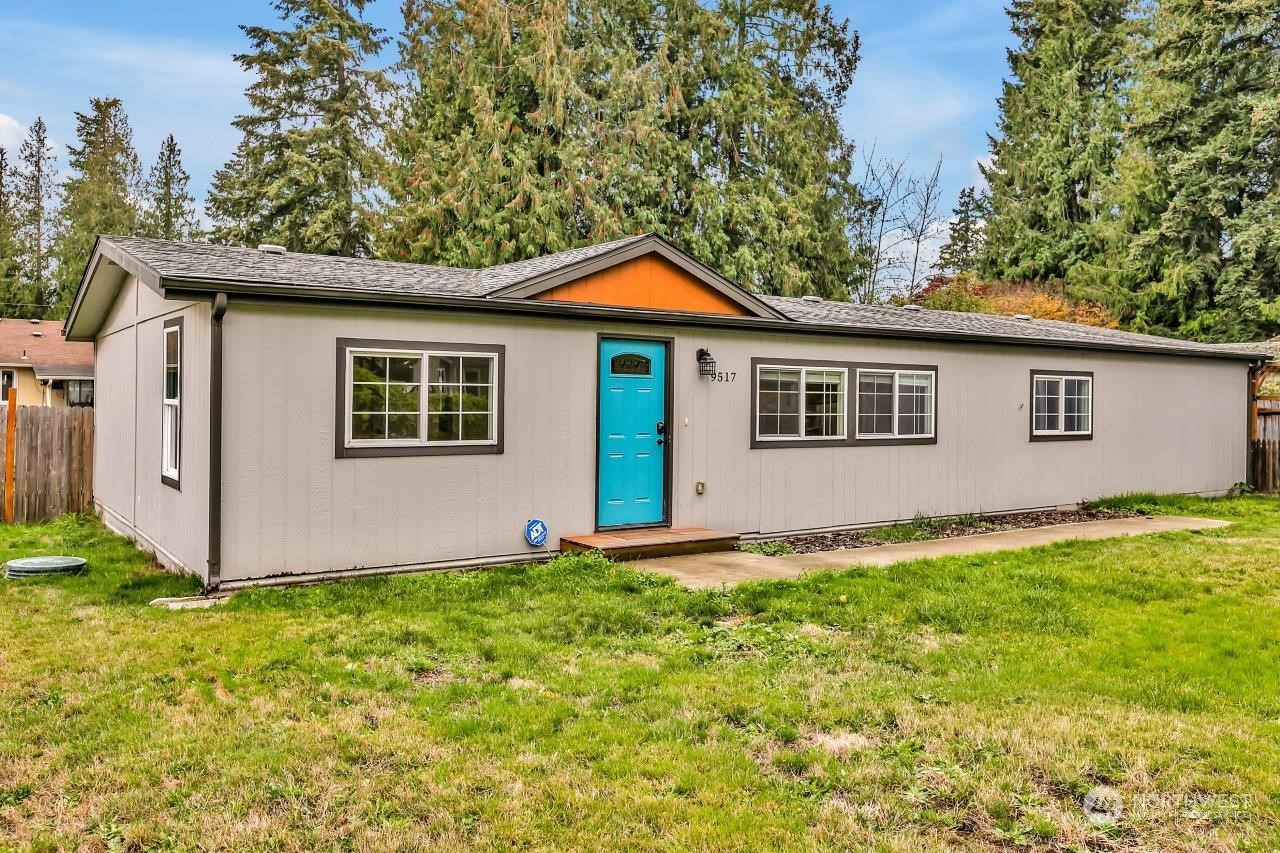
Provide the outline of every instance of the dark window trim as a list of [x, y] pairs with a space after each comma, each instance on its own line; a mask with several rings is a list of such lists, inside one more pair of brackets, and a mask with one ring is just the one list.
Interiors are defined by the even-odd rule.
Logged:
[[[183, 400], [183, 390], [186, 359], [185, 354], [185, 333], [183, 316], [175, 316], [164, 321], [162, 331], [162, 382], [161, 442], [162, 464], [161, 483], [181, 492], [180, 478], [183, 467], [182, 457], [185, 444], [183, 437], [185, 430], [185, 406]], [[178, 477], [172, 477], [164, 473], [164, 398], [165, 371], [167, 371], [167, 339], [170, 329], [174, 328], [178, 329], [178, 437], [177, 460]]]
[[[750, 359], [750, 395], [749, 424], [751, 449], [928, 445], [938, 444], [939, 420], [939, 369], [937, 365], [931, 365], [804, 359], [782, 357], [762, 358]], [[783, 367], [810, 367], [843, 369], [848, 371], [846, 390], [846, 439], [802, 438], [764, 440], [758, 439], [758, 369], [761, 365]], [[933, 374], [934, 427], [932, 436], [904, 438], [893, 437], [879, 438], [858, 438], [856, 426], [857, 407], [856, 392], [857, 372], [859, 370], [888, 370], [928, 372]]]
[[[504, 451], [505, 419], [505, 345], [410, 341], [354, 338], [338, 338], [336, 344], [335, 458], [353, 458], [464, 455], [501, 455]], [[455, 445], [371, 446], [349, 447], [345, 445], [349, 418], [346, 405], [347, 375], [347, 352], [351, 349], [377, 349], [462, 352], [496, 356], [496, 372], [494, 384], [495, 410], [495, 444]]]
[[[1029, 416], [1028, 426], [1029, 442], [1089, 441], [1093, 440], [1096, 417], [1096, 380], [1093, 371], [1032, 369], [1029, 375]], [[1090, 429], [1088, 433], [1037, 434], [1035, 430], [1035, 381], [1037, 377], [1055, 378], [1072, 377], [1086, 377], [1090, 379]], [[1059, 414], [1065, 416], [1065, 412]]]

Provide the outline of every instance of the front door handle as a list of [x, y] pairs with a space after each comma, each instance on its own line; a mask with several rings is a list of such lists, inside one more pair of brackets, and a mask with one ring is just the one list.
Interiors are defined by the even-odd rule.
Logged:
[[656, 445], [663, 445], [665, 441], [664, 438], [660, 437], [656, 440]]

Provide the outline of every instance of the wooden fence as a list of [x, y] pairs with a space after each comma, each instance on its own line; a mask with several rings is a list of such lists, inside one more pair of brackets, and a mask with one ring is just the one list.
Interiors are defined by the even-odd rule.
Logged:
[[[16, 408], [16, 429], [11, 432], [6, 428], [4, 441], [0, 443], [0, 470], [6, 473], [0, 480], [0, 494], [8, 520], [18, 523], [34, 523], [51, 519], [63, 513], [83, 510], [92, 505], [92, 489], [94, 418], [92, 409], [84, 407], [56, 408], [21, 406]], [[0, 425], [7, 425], [9, 404], [0, 402]], [[9, 489], [12, 481], [12, 514], [9, 518]], [[9, 465], [10, 453], [13, 459], [12, 470]]]

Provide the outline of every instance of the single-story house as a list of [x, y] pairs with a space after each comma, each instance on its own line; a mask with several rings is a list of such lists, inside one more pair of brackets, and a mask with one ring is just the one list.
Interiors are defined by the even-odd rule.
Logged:
[[0, 401], [7, 400], [9, 389], [16, 388], [18, 406], [94, 406], [94, 345], [90, 342], [72, 342], [63, 338], [61, 321], [47, 321], [4, 317], [0, 322]]
[[[210, 589], [277, 578], [472, 566], [529, 559], [556, 550], [561, 537], [637, 527], [704, 528], [759, 538], [943, 515], [1053, 507], [1127, 491], [1221, 494], [1245, 479], [1250, 370], [1265, 356], [1188, 342], [1057, 322], [752, 294], [658, 237], [638, 236], [485, 269], [463, 269], [134, 238], [102, 237], [92, 252], [65, 328], [68, 340], [94, 342], [98, 386], [94, 499], [108, 525], [154, 550], [162, 562], [201, 576]], [[545, 549], [528, 545], [525, 526], [535, 518], [551, 530]]]

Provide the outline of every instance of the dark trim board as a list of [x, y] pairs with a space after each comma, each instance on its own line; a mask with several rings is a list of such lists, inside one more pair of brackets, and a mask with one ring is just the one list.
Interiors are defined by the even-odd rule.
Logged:
[[[354, 458], [465, 455], [499, 455], [504, 452], [506, 399], [505, 362], [506, 346], [501, 344], [480, 344], [437, 342], [403, 341], [382, 339], [338, 338], [336, 342], [335, 429], [335, 458]], [[494, 424], [496, 443], [480, 445], [436, 445], [346, 447], [347, 414], [346, 407], [346, 352], [350, 348], [422, 350], [426, 351], [439, 350], [454, 352], [471, 352], [496, 356], [495, 399], [497, 405]]]
[[[750, 394], [748, 418], [750, 449], [757, 450], [797, 448], [933, 445], [938, 444], [939, 420], [939, 369], [937, 365], [922, 365], [868, 362], [850, 362], [833, 360], [753, 357], [750, 361]], [[792, 438], [773, 440], [762, 440], [757, 437], [758, 393], [757, 371], [760, 366], [835, 368], [846, 370], [849, 378], [846, 390], [846, 437], [842, 439], [814, 439]], [[897, 370], [933, 373], [934, 394], [933, 435], [928, 437], [914, 437], [858, 438], [856, 420], [857, 374], [858, 370]]]
[[[1172, 357], [1256, 361], [1261, 357], [1228, 350], [1187, 352], [1160, 346], [1122, 345], [1082, 341], [1066, 342], [1040, 338], [985, 335], [955, 330], [921, 330], [891, 327], [857, 326], [776, 319], [628, 308], [498, 297], [414, 295], [392, 292], [354, 293], [329, 289], [190, 278], [166, 280], [165, 299], [207, 300], [213, 290], [223, 290], [249, 301], [275, 305], [324, 304], [355, 308], [456, 312], [490, 318], [497, 315], [549, 316], [561, 320], [571, 319], [652, 326], [658, 324], [702, 328], [726, 328], [754, 333], [780, 332], [788, 336], [951, 342], [1058, 349], [1142, 354]], [[68, 340], [92, 340], [92, 336], [85, 338], [68, 335]]]
[[[596, 399], [593, 450], [594, 470], [592, 504], [595, 532], [662, 527], [672, 527], [672, 501], [673, 467], [676, 430], [673, 423], [674, 385], [674, 338], [667, 336], [632, 335], [609, 332], [597, 332], [595, 354]], [[667, 426], [664, 462], [663, 516], [660, 522], [649, 524], [601, 526], [599, 518], [600, 466], [601, 382], [602, 365], [600, 360], [601, 342], [607, 340], [639, 341], [664, 343], [666, 350], [666, 365], [664, 381], [664, 422]]]
[[228, 300], [225, 293], [218, 293], [214, 298], [211, 314], [209, 392], [209, 458], [208, 531], [206, 588], [217, 590], [220, 583], [222, 543], [221, 539], [222, 505], [222, 460], [223, 456], [222, 435], [224, 399], [223, 376], [223, 320], [228, 307]]
[[[1094, 426], [1096, 422], [1096, 379], [1093, 371], [1064, 370], [1030, 369], [1028, 407], [1029, 412], [1028, 429], [1029, 441], [1034, 443], [1047, 442], [1082, 441], [1092, 441], [1094, 436]], [[1090, 377], [1090, 431], [1086, 434], [1036, 434], [1034, 426], [1035, 416], [1035, 380], [1037, 376], [1050, 377]], [[1064, 412], [1059, 416], [1065, 416]]]
[[[180, 315], [165, 320], [162, 327], [161, 350], [161, 373], [162, 395], [161, 420], [161, 483], [176, 490], [181, 491], [180, 479], [183, 468], [183, 458], [186, 445], [186, 427], [185, 422], [187, 406], [182, 398], [185, 390], [184, 376], [187, 362], [184, 317]], [[179, 351], [178, 356], [178, 397], [179, 401], [178, 418], [178, 477], [170, 477], [164, 473], [163, 445], [164, 441], [164, 372], [167, 366], [167, 340], [168, 331], [173, 328], [178, 328]]]

